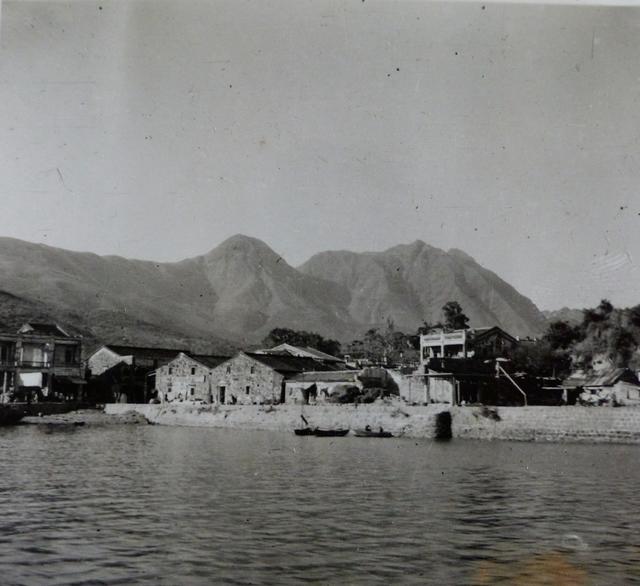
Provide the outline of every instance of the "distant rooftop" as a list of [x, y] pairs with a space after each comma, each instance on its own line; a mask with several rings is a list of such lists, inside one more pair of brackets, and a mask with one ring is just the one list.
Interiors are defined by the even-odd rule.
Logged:
[[58, 325], [53, 323], [26, 322], [18, 331], [19, 334], [27, 334], [51, 336], [62, 337], [71, 337], [67, 332]]
[[164, 348], [144, 347], [136, 346], [113, 344], [106, 344], [104, 347], [121, 356], [132, 356], [139, 359], [172, 359], [180, 353], [190, 354], [186, 349]]
[[335, 371], [342, 369], [337, 365], [312, 358], [304, 356], [295, 356], [284, 354], [274, 354], [252, 353], [247, 352], [245, 354], [282, 374], [287, 374], [298, 373], [306, 371]]

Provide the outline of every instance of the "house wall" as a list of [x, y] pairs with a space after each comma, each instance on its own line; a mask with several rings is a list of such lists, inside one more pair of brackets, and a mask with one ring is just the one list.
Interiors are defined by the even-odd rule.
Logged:
[[[314, 381], [303, 381], [287, 380], [285, 383], [285, 402], [293, 404], [320, 404], [327, 403], [327, 399], [333, 394], [337, 387], [345, 387], [345, 386], [362, 388], [362, 383], [353, 377], [346, 378], [342, 381], [324, 381], [320, 380]], [[315, 392], [304, 392], [308, 389], [315, 384]]]
[[398, 387], [399, 394], [401, 398], [410, 404], [424, 404], [428, 402], [427, 397], [427, 386], [422, 376], [403, 375], [400, 372], [389, 370], [389, 373]]
[[101, 374], [110, 368], [121, 362], [125, 362], [127, 364], [132, 364], [132, 356], [122, 357], [106, 348], [101, 348], [92, 355], [88, 360], [88, 367], [92, 375], [96, 376]]
[[211, 381], [214, 398], [214, 402], [220, 402], [220, 390], [224, 386], [224, 404], [242, 404], [279, 403], [285, 377], [270, 367], [244, 354], [240, 353], [233, 358], [221, 364], [211, 371]]
[[427, 383], [428, 401], [431, 403], [444, 403], [453, 404], [455, 396], [455, 383], [451, 377], [435, 377], [431, 376], [427, 378]]
[[179, 356], [167, 364], [160, 367], [156, 370], [156, 388], [161, 402], [186, 401], [193, 401], [200, 400], [207, 403], [216, 402], [211, 381], [211, 369], [181, 353]]

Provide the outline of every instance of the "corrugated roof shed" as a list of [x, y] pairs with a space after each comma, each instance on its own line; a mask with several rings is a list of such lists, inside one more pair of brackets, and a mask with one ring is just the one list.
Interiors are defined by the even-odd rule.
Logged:
[[576, 374], [569, 377], [562, 382], [563, 386], [570, 387], [603, 387], [612, 386], [621, 380], [635, 384], [639, 384], [638, 379], [634, 372], [627, 368], [621, 367], [608, 369], [600, 373], [587, 375], [581, 374]]

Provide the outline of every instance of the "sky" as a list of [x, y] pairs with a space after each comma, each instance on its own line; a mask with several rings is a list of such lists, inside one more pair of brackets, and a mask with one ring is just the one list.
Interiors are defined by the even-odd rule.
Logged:
[[170, 262], [206, 252], [237, 232], [264, 240], [294, 267], [322, 250], [380, 250], [419, 239], [442, 249], [459, 248], [505, 279], [543, 309], [592, 306], [605, 296], [616, 305], [640, 304], [640, 8], [618, 7], [383, 1], [122, 0], [48, 2], [3, 1], [0, 34], [0, 234], [69, 249]]

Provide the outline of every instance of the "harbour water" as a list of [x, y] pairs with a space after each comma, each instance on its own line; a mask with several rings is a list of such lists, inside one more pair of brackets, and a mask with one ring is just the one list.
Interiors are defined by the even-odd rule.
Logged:
[[0, 583], [7, 584], [316, 584], [640, 584], [640, 474], [638, 446], [411, 440], [407, 439], [311, 438], [267, 432], [136, 425], [83, 426], [28, 425], [0, 429]]

